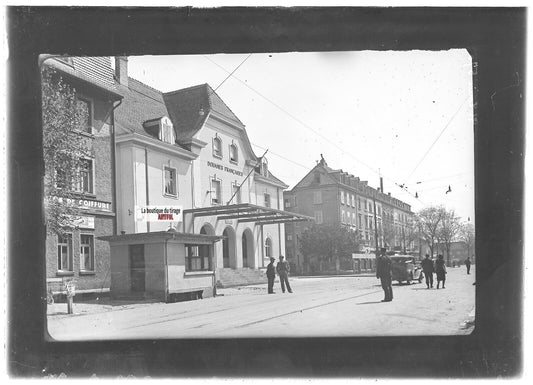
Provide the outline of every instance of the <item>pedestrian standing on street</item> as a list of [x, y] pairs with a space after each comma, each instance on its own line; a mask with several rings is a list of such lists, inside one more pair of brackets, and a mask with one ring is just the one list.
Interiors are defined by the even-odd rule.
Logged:
[[386, 254], [386, 249], [382, 247], [380, 255], [377, 260], [376, 273], [377, 278], [381, 280], [381, 285], [384, 291], [384, 298], [381, 302], [388, 302], [392, 301], [393, 297], [392, 286], [392, 262], [390, 258]]
[[446, 267], [442, 254], [437, 255], [437, 261], [435, 262], [436, 268], [437, 285], [437, 289], [439, 289], [440, 282], [442, 282], [442, 288], [445, 288], [446, 272], [447, 274]]
[[466, 268], [467, 270], [467, 274], [470, 274], [471, 262], [468, 256], [467, 259], [465, 261]]
[[434, 265], [433, 260], [429, 258], [429, 254], [426, 254], [425, 258], [421, 263], [421, 264], [425, 278], [427, 287], [429, 289], [430, 287], [433, 288], [433, 281]]
[[288, 278], [288, 274], [290, 271], [290, 267], [288, 262], [284, 260], [284, 256], [280, 255], [280, 261], [277, 263], [276, 270], [280, 278], [282, 292], [285, 293], [285, 288], [286, 286], [288, 292], [292, 294], [292, 290], [290, 286]]
[[268, 294], [272, 294], [274, 293], [273, 289], [276, 271], [274, 264], [275, 259], [274, 257], [270, 257], [270, 262], [267, 266], [267, 269], [266, 273], [268, 281]]

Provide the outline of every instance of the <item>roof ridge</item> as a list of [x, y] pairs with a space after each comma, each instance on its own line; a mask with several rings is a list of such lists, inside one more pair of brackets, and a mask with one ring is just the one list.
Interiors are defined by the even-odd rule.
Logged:
[[237, 122], [243, 126], [245, 126], [246, 125], [242, 122], [241, 121], [235, 113], [221, 97], [216, 92], [216, 91], [211, 88], [209, 84], [206, 83], [207, 87], [209, 87], [212, 91], [208, 96], [208, 100], [210, 104], [210, 107], [212, 107], [211, 102], [211, 97], [213, 94], [217, 96], [218, 98], [233, 115], [236, 119], [236, 123]]
[[139, 81], [139, 80], [129, 76], [128, 77], [129, 80], [133, 80], [147, 87], [148, 88], [161, 94], [165, 94], [162, 91], [155, 88], [143, 82]]
[[204, 86], [204, 87], [206, 86], [210, 87], [207, 82], [206, 83], [200, 84], [172, 91], [167, 92], [163, 92], [163, 95], [170, 95], [186, 91]]

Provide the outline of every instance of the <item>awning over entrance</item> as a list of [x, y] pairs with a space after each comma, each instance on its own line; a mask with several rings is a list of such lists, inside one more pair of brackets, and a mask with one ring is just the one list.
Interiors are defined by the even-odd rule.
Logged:
[[315, 219], [309, 216], [246, 203], [240, 204], [192, 209], [187, 209], [183, 211], [183, 215], [192, 215], [193, 218], [204, 216], [216, 216], [218, 220], [232, 220], [236, 219], [239, 223], [244, 222], [254, 222], [255, 224], [264, 225], [305, 221], [312, 221]]

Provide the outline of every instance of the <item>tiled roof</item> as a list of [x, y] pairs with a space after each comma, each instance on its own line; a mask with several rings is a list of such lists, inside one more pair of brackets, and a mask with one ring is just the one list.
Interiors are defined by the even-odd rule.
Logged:
[[97, 86], [118, 96], [118, 91], [115, 85], [109, 57], [67, 57], [63, 60], [57, 57], [51, 56], [47, 59], [45, 59], [44, 63], [51, 66], [65, 74], [79, 79], [91, 84]]
[[201, 127], [210, 111], [215, 111], [236, 124], [244, 127], [244, 125], [207, 83], [175, 91], [163, 94], [170, 115], [169, 116], [174, 123], [177, 133], [178, 140], [191, 138]]
[[164, 116], [169, 116], [163, 98], [162, 93], [130, 77], [128, 80], [129, 87], [121, 85], [117, 85], [119, 92], [124, 96], [122, 104], [115, 110], [115, 118], [116, 124], [129, 131], [135, 132], [147, 136], [153, 136], [144, 130], [143, 123], [146, 121], [160, 118]]
[[268, 170], [268, 179], [272, 180], [277, 183], [282, 185], [289, 186], [287, 184], [276, 177]]

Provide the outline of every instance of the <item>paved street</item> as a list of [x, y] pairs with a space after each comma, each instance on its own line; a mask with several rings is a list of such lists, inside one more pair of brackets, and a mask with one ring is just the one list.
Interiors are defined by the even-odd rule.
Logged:
[[475, 300], [475, 269], [468, 275], [464, 267], [448, 269], [446, 289], [427, 289], [424, 282], [408, 285], [393, 284], [394, 301], [382, 304], [383, 292], [376, 277], [290, 277], [294, 292], [282, 294], [277, 281], [274, 295], [266, 294], [266, 285], [224, 289], [220, 290], [220, 297], [170, 304], [158, 303], [125, 304], [120, 306], [110, 306], [75, 303], [75, 315], [60, 314], [66, 310], [66, 304], [54, 304], [49, 308], [48, 329], [53, 339], [62, 340], [183, 338], [269, 337], [355, 336], [438, 335], [469, 334], [472, 330]]

